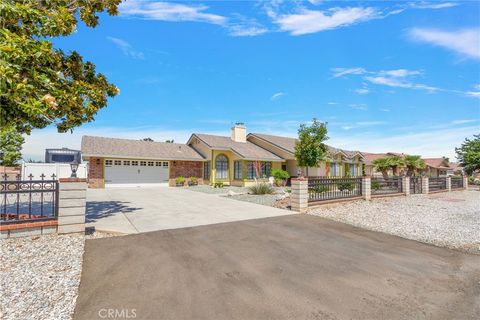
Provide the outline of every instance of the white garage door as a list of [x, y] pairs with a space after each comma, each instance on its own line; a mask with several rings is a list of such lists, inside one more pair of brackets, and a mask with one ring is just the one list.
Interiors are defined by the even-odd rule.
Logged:
[[155, 183], [164, 183], [168, 182], [169, 172], [169, 165], [168, 161], [129, 160], [107, 159], [105, 161], [105, 184], [132, 184]]

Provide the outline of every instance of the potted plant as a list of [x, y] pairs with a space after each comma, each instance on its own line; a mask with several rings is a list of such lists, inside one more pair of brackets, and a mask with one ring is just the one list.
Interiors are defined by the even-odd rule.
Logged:
[[198, 184], [198, 178], [194, 176], [192, 176], [189, 178], [188, 185], [191, 186], [197, 186]]
[[185, 178], [181, 176], [175, 178], [176, 187], [181, 187], [185, 185]]

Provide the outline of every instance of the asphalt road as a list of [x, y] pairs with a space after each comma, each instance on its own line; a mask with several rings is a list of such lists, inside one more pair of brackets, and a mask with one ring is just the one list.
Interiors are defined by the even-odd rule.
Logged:
[[74, 319], [106, 319], [107, 314], [116, 315], [116, 319], [358, 319], [477, 319], [480, 312], [480, 256], [469, 255], [392, 236], [360, 229], [308, 215], [285, 216], [131, 235], [121, 237], [87, 240], [81, 282]]

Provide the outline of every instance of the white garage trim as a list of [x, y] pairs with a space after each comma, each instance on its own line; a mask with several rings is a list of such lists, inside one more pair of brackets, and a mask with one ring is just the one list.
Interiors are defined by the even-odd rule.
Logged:
[[170, 163], [168, 160], [156, 160], [134, 159], [105, 159], [104, 166], [105, 184], [110, 186], [119, 185], [125, 185], [164, 184], [168, 184]]

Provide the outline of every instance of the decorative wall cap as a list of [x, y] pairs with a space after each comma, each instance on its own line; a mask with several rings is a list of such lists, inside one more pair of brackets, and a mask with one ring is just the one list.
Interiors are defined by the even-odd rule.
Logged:
[[71, 183], [86, 182], [86, 179], [84, 178], [59, 178], [59, 182], [62, 183]]
[[299, 178], [292, 178], [291, 181], [308, 181], [308, 178], [301, 177]]

